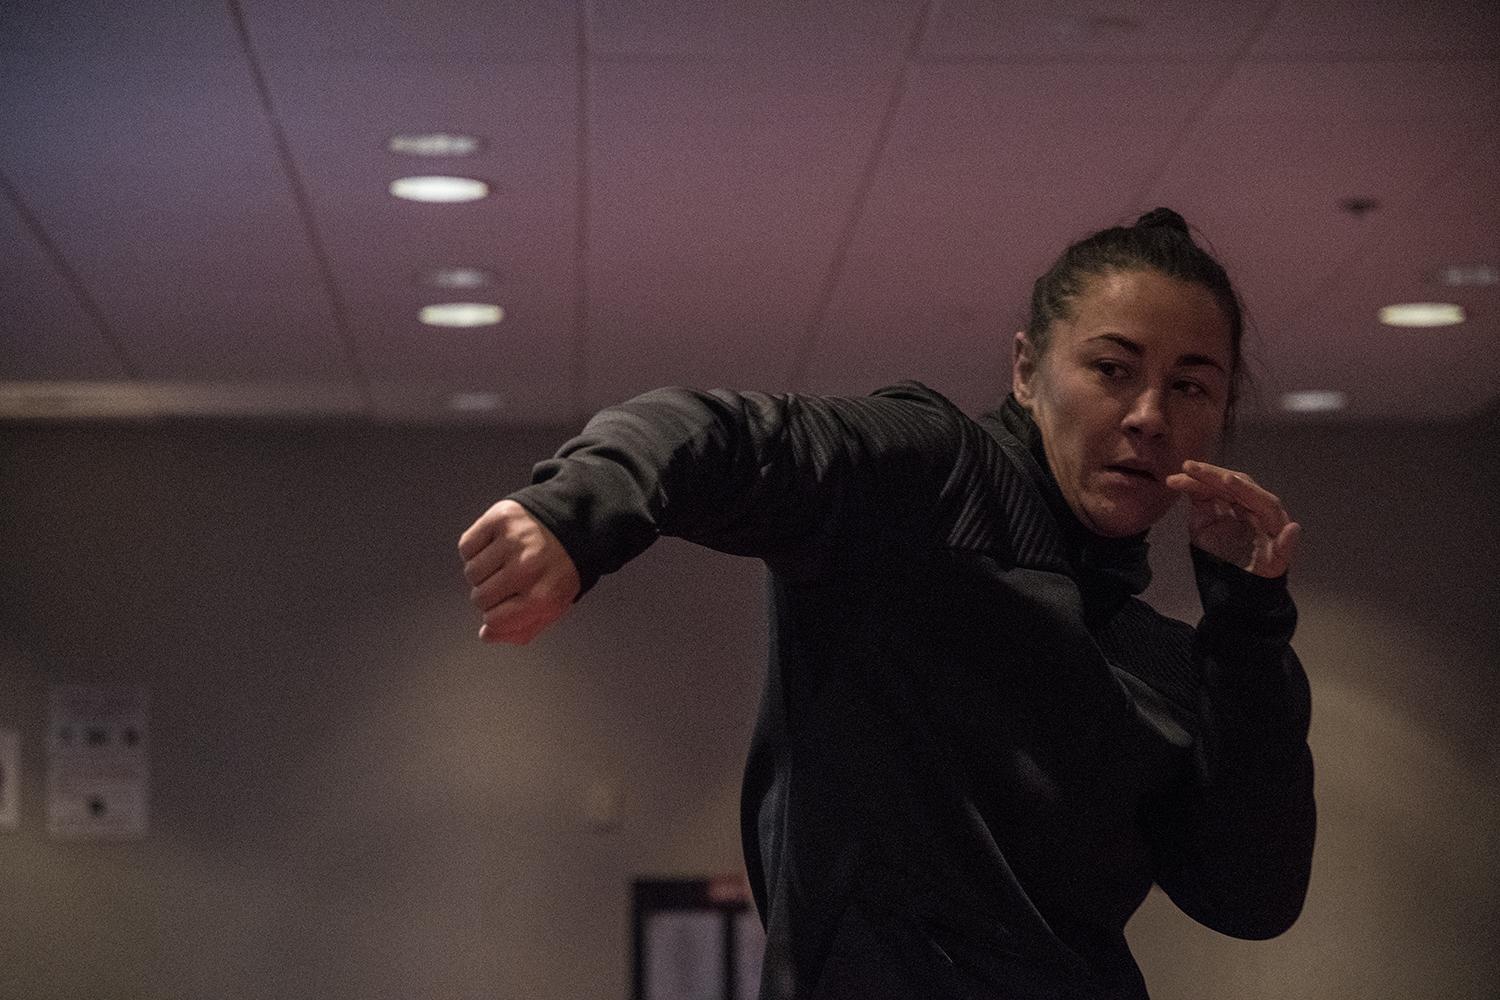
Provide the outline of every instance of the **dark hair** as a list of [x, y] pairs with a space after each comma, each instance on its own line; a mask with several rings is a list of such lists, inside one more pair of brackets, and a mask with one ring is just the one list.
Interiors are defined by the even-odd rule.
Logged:
[[1107, 272], [1151, 269], [1181, 280], [1202, 286], [1215, 296], [1229, 323], [1231, 339], [1230, 387], [1224, 425], [1226, 430], [1231, 427], [1244, 374], [1241, 355], [1244, 320], [1242, 304], [1222, 264], [1195, 243], [1185, 219], [1172, 209], [1160, 207], [1141, 215], [1133, 225], [1109, 227], [1070, 245], [1034, 284], [1026, 334], [1038, 356], [1046, 352], [1049, 329], [1056, 320], [1070, 318], [1073, 301], [1091, 280]]

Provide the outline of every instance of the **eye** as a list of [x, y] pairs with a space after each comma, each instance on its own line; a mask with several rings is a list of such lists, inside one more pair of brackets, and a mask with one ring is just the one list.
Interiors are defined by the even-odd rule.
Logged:
[[1121, 378], [1129, 374], [1129, 369], [1121, 363], [1108, 359], [1099, 359], [1094, 362], [1095, 369], [1106, 378], [1111, 380]]
[[1177, 391], [1191, 398], [1200, 398], [1208, 395], [1208, 391], [1206, 387], [1195, 381], [1184, 379], [1175, 382], [1173, 388]]

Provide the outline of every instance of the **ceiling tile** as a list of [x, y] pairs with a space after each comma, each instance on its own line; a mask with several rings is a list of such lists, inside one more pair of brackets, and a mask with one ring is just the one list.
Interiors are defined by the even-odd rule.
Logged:
[[894, 59], [904, 54], [922, 5], [905, 0], [865, 0], [857, 5], [833, 0], [810, 0], [793, 4], [742, 4], [686, 0], [588, 0], [589, 50], [599, 56], [736, 58], [767, 62], [813, 58], [819, 61], [859, 58]]
[[577, 51], [577, 0], [531, 0], [526, 4], [484, 2], [480, 0], [450, 0], [440, 3], [414, 4], [392, 0], [323, 0], [314, 4], [293, 0], [240, 0], [258, 55], [269, 61], [287, 58], [328, 57], [337, 58], [360, 57], [453, 60], [471, 60], [486, 68], [498, 62], [555, 57]]
[[822, 289], [877, 128], [896, 68], [847, 66], [621, 63], [598, 66], [591, 130], [590, 397], [610, 396], [634, 386], [625, 366], [654, 367], [668, 380], [726, 373], [708, 380], [720, 385], [733, 374], [758, 387], [782, 382]]
[[1087, 0], [1065, 0], [1049, 3], [984, 0], [947, 0], [937, 5], [921, 47], [922, 59], [989, 59], [1011, 62], [1077, 62], [1082, 63], [1202, 59], [1217, 60], [1233, 56], [1255, 33], [1271, 3], [1234, 0], [1153, 0], [1105, 5]]
[[1500, 55], [1500, 7], [1491, 0], [1447, 0], [1373, 3], [1368, 0], [1321, 0], [1317, 2], [1281, 3], [1252, 53], [1258, 56], [1328, 59], [1343, 58], [1406, 59], [1470, 55], [1494, 58]]
[[208, 6], [196, 0], [69, 0], [65, 2], [18, 2], [6, 4], [0, 17], [0, 51], [31, 55], [114, 56], [135, 52], [166, 58], [235, 57], [242, 51], [226, 6]]
[[116, 58], [15, 56], [0, 65], [0, 85], [15, 108], [0, 136], [0, 164], [25, 192], [35, 214], [103, 311], [132, 362], [146, 378], [338, 378], [347, 375], [326, 297], [247, 73], [239, 61], [218, 59], [169, 59], [140, 54]]
[[0, 201], [0, 380], [39, 379], [120, 378], [126, 372], [94, 320], [85, 310], [73, 288], [53, 265], [26, 227], [14, 206], [7, 200]]
[[[324, 60], [306, 63], [286, 61], [269, 66], [268, 77], [342, 295], [363, 364], [373, 379], [461, 377], [477, 369], [513, 380], [549, 379], [564, 385], [574, 349], [577, 293], [577, 75], [570, 63], [541, 61], [478, 67], [471, 64], [360, 60]], [[416, 203], [393, 198], [387, 188], [395, 177], [432, 173], [478, 177], [491, 185], [491, 196], [479, 202], [455, 204]], [[435, 131], [474, 134], [485, 140], [481, 152], [457, 159], [392, 155], [384, 147], [392, 133]], [[507, 315], [499, 327], [474, 330], [432, 329], [416, 321], [422, 305], [454, 300], [495, 302]], [[425, 288], [416, 280], [419, 272], [437, 266], [479, 267], [500, 276], [494, 288], [460, 293]]]
[[[1382, 382], [1373, 366], [1393, 359], [1356, 348], [1379, 292], [1362, 260], [1402, 230], [1393, 220], [1419, 217], [1434, 202], [1428, 190], [1452, 163], [1495, 147], [1498, 126], [1487, 111], [1499, 90], [1493, 68], [1473, 63], [1269, 63], [1242, 65], [1180, 148], [1146, 200], [1177, 206], [1217, 250], [1235, 278], [1255, 331], [1250, 347], [1257, 354], [1263, 381], [1278, 388], [1268, 401], [1270, 418], [1281, 387], [1345, 389]], [[1345, 369], [1341, 384], [1313, 385], [1330, 359], [1357, 354], [1363, 367]], [[1330, 289], [1346, 281], [1363, 289], [1364, 302], [1344, 302], [1342, 316], [1328, 313]], [[1351, 197], [1374, 199], [1380, 208], [1361, 217], [1341, 209], [1341, 202]], [[1362, 407], [1380, 406], [1366, 394]]]
[[[1315, 346], [1282, 381], [1300, 380], [1290, 388], [1338, 388], [1351, 394], [1351, 417], [1374, 418], [1394, 415], [1407, 420], [1448, 420], [1476, 413], [1495, 399], [1500, 381], [1500, 286], [1448, 288], [1434, 280], [1435, 273], [1447, 264], [1500, 264], [1500, 205], [1492, 196], [1500, 187], [1500, 167], [1488, 152], [1478, 151], [1461, 160], [1403, 211], [1381, 220], [1379, 230], [1304, 310], [1288, 321], [1287, 340]], [[1459, 326], [1428, 329], [1401, 329], [1379, 325], [1377, 311], [1385, 305], [1413, 301], [1451, 302], [1463, 306], [1469, 319]]]
[[1500, 63], [1479, 60], [1419, 61], [1298, 62], [1282, 61], [1249, 61], [1239, 64], [1221, 89], [1212, 110], [1216, 127], [1254, 121], [1297, 122], [1329, 129], [1350, 121], [1396, 123], [1418, 119], [1445, 122], [1467, 122], [1494, 136], [1500, 120]]
[[1218, 70], [1205, 64], [1143, 65], [1123, 81], [1107, 66], [1089, 69], [1052, 65], [925, 65], [913, 78], [807, 373], [808, 384], [820, 384], [855, 365], [918, 377], [931, 368], [959, 368], [970, 360], [1008, 357], [1010, 336], [1024, 321], [1032, 281], [1066, 245], [1095, 228], [1113, 223], [1150, 183], [1188, 122], [1178, 94], [1210, 88]]

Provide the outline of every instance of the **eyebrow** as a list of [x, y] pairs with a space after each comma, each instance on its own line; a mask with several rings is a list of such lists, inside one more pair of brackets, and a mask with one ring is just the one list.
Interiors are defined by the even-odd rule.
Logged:
[[[1113, 343], [1134, 356], [1142, 356], [1145, 352], [1141, 345], [1119, 334], [1106, 333], [1090, 338], [1090, 340], [1105, 340]], [[1205, 355], [1195, 354], [1183, 354], [1177, 359], [1176, 366], [1180, 367], [1203, 366], [1211, 367], [1227, 374], [1224, 366], [1214, 359]]]

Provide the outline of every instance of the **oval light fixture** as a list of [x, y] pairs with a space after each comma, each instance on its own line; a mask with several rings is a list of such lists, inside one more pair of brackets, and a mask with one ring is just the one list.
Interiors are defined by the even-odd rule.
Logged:
[[473, 154], [481, 148], [482, 142], [480, 138], [468, 135], [445, 133], [427, 133], [423, 134], [399, 134], [391, 136], [387, 142], [387, 151], [399, 154], [432, 157], [455, 157]]
[[1438, 269], [1433, 276], [1437, 282], [1448, 287], [1489, 287], [1500, 285], [1500, 269], [1492, 265], [1480, 264], [1450, 264]]
[[1345, 393], [1335, 390], [1301, 390], [1284, 393], [1282, 397], [1282, 409], [1288, 412], [1303, 413], [1333, 412], [1344, 409], [1347, 405], [1347, 397]]
[[1460, 305], [1449, 303], [1419, 302], [1388, 305], [1379, 310], [1379, 319], [1382, 324], [1397, 327], [1426, 328], [1447, 326], [1463, 323], [1466, 317], [1463, 309]]
[[429, 305], [422, 308], [418, 317], [423, 324], [444, 327], [474, 327], [498, 324], [503, 319], [504, 313], [501, 307], [493, 304], [464, 302], [455, 302]]
[[416, 277], [417, 283], [423, 286], [442, 289], [457, 290], [481, 288], [497, 283], [497, 276], [492, 272], [481, 268], [465, 267], [434, 267], [419, 272]]
[[437, 175], [403, 177], [392, 181], [389, 187], [389, 193], [398, 198], [422, 202], [453, 203], [480, 200], [489, 194], [489, 185], [479, 179]]
[[504, 400], [500, 393], [489, 391], [457, 392], [449, 396], [447, 403], [450, 410], [462, 413], [481, 413], [496, 412], [503, 408]]

